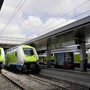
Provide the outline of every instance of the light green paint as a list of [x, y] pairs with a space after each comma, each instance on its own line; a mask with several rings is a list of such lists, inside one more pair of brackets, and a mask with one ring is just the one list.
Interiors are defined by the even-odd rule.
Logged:
[[17, 62], [16, 61], [15, 54], [15, 52], [11, 52], [13, 53], [7, 53], [6, 56], [6, 62], [8, 62], [8, 64], [13, 63]]
[[1, 51], [1, 47], [0, 49], [0, 63], [2, 63], [2, 58]]
[[[24, 63], [26, 63], [37, 62], [36, 57], [35, 51], [34, 54], [35, 55], [29, 56], [25, 55], [24, 50], [23, 52], [23, 48], [32, 48], [33, 50], [33, 47], [26, 45], [21, 45], [20, 47], [22, 48], [22, 52], [24, 57]], [[17, 59], [17, 54], [14, 54], [18, 52], [17, 51], [13, 51], [11, 52], [6, 54], [6, 60], [7, 64], [14, 63], [16, 63]]]
[[[22, 51], [23, 51], [24, 59], [25, 64], [26, 63], [33, 62], [37, 62], [36, 55], [34, 51], [34, 48], [30, 46], [26, 45], [21, 45]], [[31, 56], [25, 55], [25, 54], [23, 50], [25, 48], [32, 48], [34, 53], [35, 54]]]
[[74, 63], [79, 62], [80, 62], [80, 54], [74, 54]]

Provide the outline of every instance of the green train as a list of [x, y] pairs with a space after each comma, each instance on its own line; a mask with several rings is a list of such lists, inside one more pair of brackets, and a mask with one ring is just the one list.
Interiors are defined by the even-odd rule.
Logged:
[[[41, 64], [45, 64], [46, 66], [47, 62], [47, 55], [45, 54], [41, 55], [39, 55], [39, 63]], [[51, 54], [50, 63], [53, 64], [54, 62], [54, 54]]]
[[[76, 52], [59, 52], [51, 54], [51, 57], [50, 64], [55, 66], [56, 67], [65, 68], [69, 68], [73, 69], [75, 67], [80, 67], [80, 55], [79, 51], [74, 51]], [[42, 64], [47, 64], [47, 55], [45, 54], [41, 55], [39, 55], [39, 63]], [[89, 51], [86, 51], [86, 54], [87, 58], [86, 56], [87, 62], [87, 67], [90, 68], [90, 55]]]
[[5, 63], [5, 56], [4, 49], [0, 47], [0, 70], [1, 70]]
[[6, 50], [6, 54], [5, 58], [6, 58], [5, 62], [5, 66], [11, 68], [9, 69], [19, 70], [24, 72], [25, 71], [29, 71], [39, 73], [39, 66], [37, 62], [38, 60], [38, 56], [36, 51], [34, 47], [27, 45], [19, 45], [21, 46], [17, 46], [13, 48]]

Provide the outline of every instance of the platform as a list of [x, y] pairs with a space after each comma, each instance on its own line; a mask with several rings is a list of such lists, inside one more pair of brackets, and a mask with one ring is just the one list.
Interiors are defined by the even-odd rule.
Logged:
[[40, 74], [48, 77], [61, 80], [66, 81], [72, 83], [73, 83], [87, 87], [89, 87], [90, 89], [90, 70], [89, 68], [87, 72], [84, 72], [79, 70], [81, 69], [77, 68], [74, 70], [64, 69], [50, 68], [43, 67], [41, 70], [41, 73]]

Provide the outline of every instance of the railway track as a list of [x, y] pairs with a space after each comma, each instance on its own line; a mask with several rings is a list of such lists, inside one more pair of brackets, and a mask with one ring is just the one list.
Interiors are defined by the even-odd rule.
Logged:
[[21, 85], [21, 86], [23, 89], [24, 90], [90, 90], [90, 88], [80, 85], [69, 82], [62, 80], [54, 79], [54, 78], [42, 75], [38, 75], [26, 74], [17, 74], [4, 70], [3, 69], [3, 74], [15, 82], [16, 84]]
[[4, 74], [0, 73], [0, 90], [25, 90], [17, 84], [6, 76]]
[[29, 74], [30, 75], [22, 74], [15, 74], [11, 72], [9, 72], [5, 70], [4, 69], [4, 73], [3, 71], [4, 75], [5, 75], [9, 76], [7, 77], [13, 80], [20, 85], [22, 85], [22, 87], [26, 90], [31, 90], [29, 89], [34, 90], [73, 90], [69, 88], [71, 87], [70, 86], [60, 82], [53, 80], [47, 79], [49, 78], [42, 77], [38, 75], [37, 77], [37, 75], [33, 75]]
[[[25, 90], [68, 90], [66, 88], [62, 87], [59, 86], [54, 84], [53, 82], [53, 84], [49, 82], [47, 82], [46, 78], [44, 81], [43, 79], [45, 78], [41, 79], [37, 79], [40, 77], [33, 75], [29, 74], [31, 75], [23, 74], [17, 74], [4, 70], [3, 69], [2, 73], [9, 78], [19, 85], [21, 85], [24, 89]], [[46, 81], [45, 82], [45, 80], [46, 80]]]

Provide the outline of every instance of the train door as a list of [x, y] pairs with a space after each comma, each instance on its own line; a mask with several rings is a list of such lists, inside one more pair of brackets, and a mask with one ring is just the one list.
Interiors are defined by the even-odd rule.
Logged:
[[55, 67], [66, 68], [72, 68], [73, 70], [74, 66], [73, 53], [74, 52], [65, 52], [63, 53], [55, 53]]
[[73, 52], [66, 52], [65, 55], [65, 67], [68, 68], [74, 68], [74, 63]]
[[57, 66], [61, 66], [60, 67], [64, 65], [64, 53], [55, 53], [55, 64], [56, 68]]

